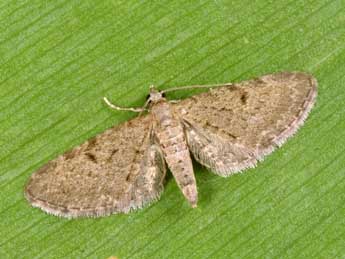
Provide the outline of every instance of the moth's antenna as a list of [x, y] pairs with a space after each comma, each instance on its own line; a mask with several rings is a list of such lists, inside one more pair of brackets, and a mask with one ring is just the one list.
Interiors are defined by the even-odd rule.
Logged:
[[182, 90], [198, 88], [209, 88], [225, 86], [229, 86], [234, 85], [231, 83], [227, 83], [223, 84], [209, 85], [195, 85], [189, 86], [175, 87], [160, 91], [164, 93], [173, 91]]
[[115, 110], [124, 111], [140, 112], [141, 115], [141, 112], [148, 110], [145, 108], [147, 104], [145, 102], [145, 105], [141, 108], [133, 108], [129, 107], [129, 108], [124, 107], [120, 107], [113, 104], [105, 97], [103, 97], [104, 102], [111, 108]]

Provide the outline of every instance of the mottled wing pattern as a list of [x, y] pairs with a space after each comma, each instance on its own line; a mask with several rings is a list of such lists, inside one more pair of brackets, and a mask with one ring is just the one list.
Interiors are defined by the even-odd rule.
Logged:
[[55, 215], [68, 217], [89, 216], [102, 216], [118, 212], [128, 212], [132, 209], [140, 208], [158, 198], [163, 189], [163, 182], [166, 170], [163, 157], [159, 148], [154, 142], [151, 132], [152, 115], [138, 117], [118, 126], [112, 128], [53, 160], [33, 174], [28, 183], [25, 190], [25, 195], [32, 205]]
[[302, 73], [297, 73], [282, 72], [261, 77], [256, 79], [235, 84], [227, 84], [222, 87], [213, 88], [208, 92], [200, 94], [184, 100], [174, 105], [175, 112], [179, 115], [184, 126], [189, 147], [195, 158], [201, 163], [219, 175], [226, 176], [249, 167], [254, 167], [258, 161], [271, 152], [278, 146], [282, 145], [288, 137], [294, 134], [303, 123], [314, 103], [317, 93], [317, 82], [312, 76]]

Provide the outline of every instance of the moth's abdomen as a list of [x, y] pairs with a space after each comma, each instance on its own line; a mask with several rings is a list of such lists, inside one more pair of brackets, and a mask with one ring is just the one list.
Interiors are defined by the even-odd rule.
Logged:
[[168, 166], [172, 173], [179, 187], [192, 206], [195, 207], [197, 203], [197, 194], [196, 183], [193, 170], [192, 163], [183, 128], [179, 120], [173, 116], [168, 102], [162, 102], [153, 106], [152, 110], [155, 120], [155, 133], [158, 139], [166, 161]]

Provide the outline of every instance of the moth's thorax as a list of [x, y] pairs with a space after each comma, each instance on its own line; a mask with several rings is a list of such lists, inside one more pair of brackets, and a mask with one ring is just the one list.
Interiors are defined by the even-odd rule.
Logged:
[[173, 116], [172, 109], [170, 103], [165, 100], [159, 100], [161, 101], [152, 104], [151, 108], [151, 112], [156, 122], [157, 123], [162, 126], [169, 126], [173, 119], [174, 119]]
[[166, 161], [177, 183], [184, 195], [193, 206], [196, 206], [197, 200], [197, 196], [196, 183], [193, 170], [192, 163], [183, 127], [179, 119], [174, 113], [172, 108], [169, 102], [163, 100], [151, 106], [151, 112], [153, 115], [155, 122], [154, 127], [154, 131], [158, 139]]

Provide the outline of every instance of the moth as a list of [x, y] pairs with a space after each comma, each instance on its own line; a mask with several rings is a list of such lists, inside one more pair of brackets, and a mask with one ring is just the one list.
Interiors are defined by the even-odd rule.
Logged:
[[[180, 190], [192, 207], [196, 207], [198, 199], [197, 186], [193, 170], [191, 155], [201, 164], [217, 175], [225, 177], [252, 167], [291, 137], [303, 123], [314, 104], [317, 94], [317, 81], [313, 76], [299, 72], [281, 72], [242, 82], [207, 86], [188, 86], [159, 91], [155, 87], [151, 87], [148, 99], [143, 108], [123, 108], [113, 105], [105, 98], [106, 104], [117, 110], [126, 110], [141, 113], [138, 117], [111, 128], [49, 162], [32, 175], [25, 188], [25, 196], [32, 205], [54, 215], [73, 218], [84, 216], [105, 216], [114, 213], [126, 213], [145, 206], [157, 200], [163, 191], [166, 172], [169, 168]], [[208, 88], [208, 91], [180, 101], [170, 101], [166, 99], [165, 92], [192, 88]]]

